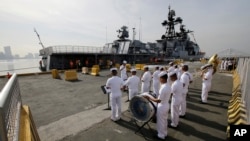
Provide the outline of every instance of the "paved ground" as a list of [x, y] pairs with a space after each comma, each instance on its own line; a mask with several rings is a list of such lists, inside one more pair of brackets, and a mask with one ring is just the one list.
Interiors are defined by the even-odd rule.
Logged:
[[[211, 141], [221, 141], [226, 140], [227, 113], [228, 100], [230, 99], [230, 95], [232, 86], [232, 77], [219, 74], [216, 74], [213, 79], [212, 91], [209, 93], [208, 104], [199, 104], [201, 90], [200, 89], [200, 80], [198, 79], [192, 85], [190, 89], [187, 107], [188, 109], [186, 117], [180, 120], [180, 124], [178, 129], [172, 129], [168, 128], [168, 136], [165, 140], [174, 141], [185, 141], [183, 140], [198, 141], [202, 140]], [[113, 122], [107, 119], [96, 125], [90, 128], [75, 135], [68, 136], [60, 141], [81, 141], [85, 140], [106, 141], [123, 141], [134, 140], [138, 141], [149, 140], [149, 141], [156, 140], [153, 136], [156, 132], [155, 123], [150, 122], [151, 129], [146, 126], [136, 134], [134, 133], [138, 128], [135, 123], [131, 121], [131, 114], [127, 111], [123, 113], [122, 120], [117, 122]]]
[[[141, 131], [136, 134], [134, 133], [138, 127], [134, 122], [131, 122], [131, 114], [125, 110], [127, 110], [128, 103], [124, 102], [127, 98], [126, 92], [123, 95], [123, 115], [122, 120], [115, 123], [109, 120], [110, 111], [104, 110], [107, 106], [107, 95], [103, 94], [100, 88], [101, 85], [105, 84], [109, 71], [102, 71], [98, 77], [88, 75], [78, 74], [79, 81], [72, 82], [64, 81], [63, 78], [63, 74], [60, 74], [63, 80], [52, 79], [52, 76], [47, 74], [43, 75], [35, 75], [18, 77], [20, 85], [23, 104], [30, 106], [39, 134], [42, 140], [47, 141], [59, 140], [66, 141], [70, 140], [75, 141], [92, 140], [96, 141], [139, 140], [155, 140], [151, 137], [156, 133], [155, 128], [155, 123], [150, 123], [151, 130], [146, 126]], [[167, 140], [226, 140], [226, 134], [225, 134], [227, 123], [227, 106], [232, 87], [232, 77], [227, 75], [216, 73], [213, 79], [212, 91], [209, 94], [209, 103], [205, 105], [199, 103], [201, 90], [201, 81], [198, 77], [191, 86], [188, 101], [188, 112], [185, 119], [181, 119], [181, 123], [177, 130], [169, 129], [169, 131]], [[193, 73], [196, 68], [199, 68], [201, 64], [197, 63], [190, 63], [191, 68], [190, 69]], [[0, 88], [2, 88], [6, 81], [6, 78], [0, 78]], [[140, 75], [142, 71], [138, 71], [138, 75]]]

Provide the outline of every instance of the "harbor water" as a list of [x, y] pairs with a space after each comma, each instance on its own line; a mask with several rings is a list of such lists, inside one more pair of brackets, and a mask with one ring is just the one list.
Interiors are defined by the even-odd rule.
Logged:
[[0, 75], [5, 75], [9, 72], [11, 74], [15, 73], [19, 74], [28, 73], [41, 72], [39, 68], [39, 63], [40, 59], [14, 59], [12, 60], [0, 60]]

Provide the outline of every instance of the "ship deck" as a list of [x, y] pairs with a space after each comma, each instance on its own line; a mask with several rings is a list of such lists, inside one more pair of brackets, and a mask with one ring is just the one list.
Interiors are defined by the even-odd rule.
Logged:
[[[123, 94], [122, 105], [122, 120], [113, 123], [109, 118], [111, 114], [109, 110], [105, 110], [107, 107], [107, 96], [102, 93], [100, 86], [105, 84], [109, 73], [108, 69], [100, 72], [100, 76], [99, 77], [78, 73], [79, 80], [73, 82], [65, 81], [62, 73], [60, 75], [62, 79], [53, 79], [51, 74], [46, 74], [23, 76], [18, 76], [21, 91], [22, 101], [24, 105], [29, 105], [41, 140], [46, 141], [52, 141], [56, 140], [67, 141], [81, 141], [85, 140], [104, 141], [119, 141], [135, 140], [140, 141], [146, 140], [155, 140], [152, 135], [156, 134], [156, 130], [155, 123], [151, 122], [149, 123], [151, 130], [147, 125], [135, 135], [135, 131], [139, 128], [131, 119], [131, 113], [127, 111], [128, 107], [127, 96], [126, 92]], [[216, 73], [213, 78], [212, 85], [212, 91], [209, 93], [208, 104], [200, 104], [201, 84], [201, 79], [197, 78], [191, 85], [189, 91], [189, 96], [187, 99], [187, 113], [185, 118], [181, 118], [179, 126], [177, 129], [168, 128], [168, 136], [166, 140], [172, 141], [193, 140], [191, 141], [206, 140], [226, 140], [227, 114], [228, 102], [232, 92], [232, 79], [231, 75], [220, 73]], [[194, 62], [189, 64], [192, 71], [201, 66], [201, 63]], [[0, 78], [0, 87], [1, 89], [6, 81], [6, 78]], [[138, 71], [138, 75], [140, 76], [142, 71]]]

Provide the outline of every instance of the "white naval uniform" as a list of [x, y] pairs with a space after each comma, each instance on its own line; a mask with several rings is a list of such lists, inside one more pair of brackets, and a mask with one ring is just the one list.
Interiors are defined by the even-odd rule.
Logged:
[[188, 88], [190, 83], [191, 80], [192, 82], [192, 80], [191, 76], [189, 72], [185, 72], [181, 75], [180, 79], [180, 83], [181, 82], [184, 84], [182, 97], [182, 101], [180, 107], [180, 116], [184, 116], [186, 113], [186, 97], [188, 92]]
[[172, 85], [171, 87], [171, 91], [173, 95], [172, 94], [171, 107], [171, 126], [176, 127], [178, 126], [179, 120], [179, 113], [180, 105], [182, 101], [183, 85], [179, 80], [175, 80]]
[[228, 66], [228, 62], [229, 61], [225, 60], [223, 66], [224, 64], [223, 70], [227, 70]]
[[129, 92], [129, 100], [131, 100], [134, 96], [138, 95], [138, 91], [139, 93], [138, 89], [140, 81], [140, 78], [138, 76], [134, 75], [133, 75], [129, 77], [127, 81], [126, 81], [124, 85], [128, 86]]
[[202, 81], [202, 91], [201, 98], [202, 102], [206, 103], [207, 102], [208, 92], [210, 91], [211, 87], [212, 76], [213, 70], [211, 67], [204, 75]]
[[121, 65], [120, 68], [121, 77], [123, 81], [127, 80], [127, 74], [126, 65]]
[[174, 71], [176, 73], [178, 81], [179, 79], [180, 81], [180, 78], [182, 74], [182, 70], [179, 68], [175, 68]]
[[146, 73], [145, 71], [141, 79], [142, 83], [141, 88], [141, 93], [148, 92], [150, 91], [150, 83], [151, 79], [152, 75], [151, 77], [151, 72], [150, 71], [146, 71]]
[[112, 76], [112, 77], [108, 79], [106, 83], [106, 87], [109, 87], [111, 92], [110, 96], [111, 106], [111, 119], [115, 121], [119, 119], [120, 119], [121, 115], [121, 98], [122, 94], [121, 89], [123, 86], [123, 81], [120, 77], [116, 76]]
[[153, 73], [152, 77], [153, 79], [153, 93], [156, 94], [157, 98], [159, 94], [159, 89], [160, 85], [159, 76], [160, 72], [161, 71], [157, 70]]
[[162, 100], [161, 101], [157, 106], [157, 114], [156, 112], [157, 121], [156, 125], [157, 127], [158, 137], [165, 139], [165, 136], [166, 138], [168, 131], [167, 133], [168, 121], [168, 112], [170, 107], [169, 105], [169, 101], [171, 94], [171, 88], [169, 84], [167, 83], [163, 84], [162, 84], [160, 88], [159, 93], [158, 99]]
[[220, 66], [220, 70], [224, 70], [224, 62], [226, 61], [222, 60]]

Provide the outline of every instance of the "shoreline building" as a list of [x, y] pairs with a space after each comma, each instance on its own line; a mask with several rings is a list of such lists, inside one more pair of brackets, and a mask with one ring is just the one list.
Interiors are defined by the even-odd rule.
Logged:
[[6, 46], [5, 45], [4, 50], [5, 59], [13, 59], [11, 48], [10, 46]]

